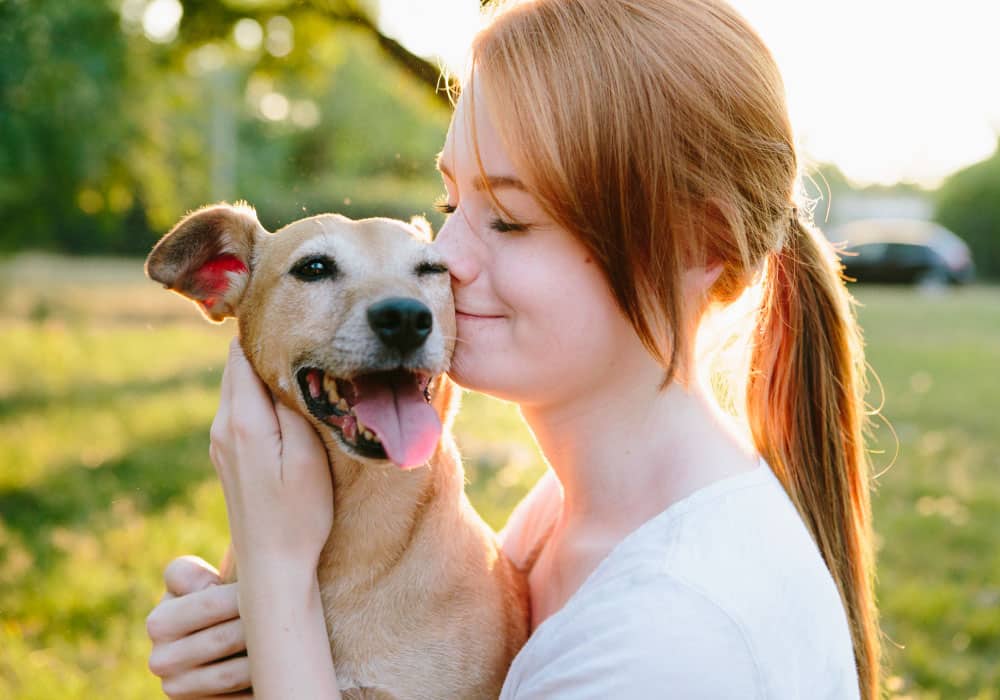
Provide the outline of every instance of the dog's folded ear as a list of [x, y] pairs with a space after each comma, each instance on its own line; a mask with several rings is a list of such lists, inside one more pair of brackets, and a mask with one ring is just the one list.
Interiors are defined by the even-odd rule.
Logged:
[[255, 211], [244, 202], [235, 205], [221, 204], [204, 207], [186, 216], [156, 244], [146, 260], [146, 273], [149, 278], [195, 301], [209, 320], [218, 322], [235, 315], [237, 306], [249, 280], [254, 246], [267, 232], [258, 221]]

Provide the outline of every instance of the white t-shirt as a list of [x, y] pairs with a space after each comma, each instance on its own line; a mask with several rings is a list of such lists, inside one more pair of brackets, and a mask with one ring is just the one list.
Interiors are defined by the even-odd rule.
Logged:
[[[757, 469], [710, 484], [674, 504], [638, 528], [617, 545], [560, 610], [542, 622], [514, 660], [503, 687], [500, 700], [561, 700], [673, 698], [684, 699], [836, 699], [860, 697], [847, 618], [832, 578], [797, 511], [764, 460]], [[517, 533], [519, 540], [536, 541], [559, 512], [559, 486], [540, 488]]]

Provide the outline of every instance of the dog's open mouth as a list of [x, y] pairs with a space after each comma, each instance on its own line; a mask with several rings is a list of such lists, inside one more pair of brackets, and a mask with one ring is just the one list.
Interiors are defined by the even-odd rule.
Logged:
[[345, 445], [359, 456], [375, 459], [388, 459], [400, 467], [408, 468], [422, 465], [433, 455], [443, 427], [435, 410], [431, 405], [429, 391], [430, 375], [401, 369], [358, 375], [349, 379], [337, 378], [318, 368], [306, 367], [298, 370], [297, 377], [307, 408], [313, 416], [334, 428]]

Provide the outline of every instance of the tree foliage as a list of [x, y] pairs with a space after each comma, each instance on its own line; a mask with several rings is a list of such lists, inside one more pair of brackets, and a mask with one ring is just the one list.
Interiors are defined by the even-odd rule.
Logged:
[[115, 223], [105, 216], [85, 214], [76, 201], [85, 183], [100, 181], [112, 187], [123, 178], [125, 169], [119, 145], [125, 128], [120, 116], [127, 108], [125, 86], [127, 50], [125, 37], [117, 30], [117, 16], [102, 3], [73, 0], [42, 0], [36, 3], [23, 0], [0, 3], [0, 194], [0, 209], [5, 225], [0, 231], [0, 243], [4, 246], [58, 247], [75, 252], [86, 248], [89, 240], [115, 236]]
[[[263, 223], [271, 229], [310, 213], [333, 210], [353, 216], [430, 214], [432, 200], [440, 188], [432, 161], [442, 143], [449, 113], [444, 95], [435, 92], [428, 76], [438, 69], [377, 32], [372, 3], [343, 0], [183, 0], [183, 16], [172, 40], [159, 44], [144, 35], [138, 13], [149, 0], [0, 0], [0, 213], [6, 225], [0, 232], [0, 251], [39, 248], [78, 253], [141, 253], [186, 211], [212, 200], [245, 198], [257, 207]], [[256, 46], [234, 41], [234, 28], [241, 20], [257, 27], [262, 40]], [[269, 42], [284, 31], [286, 44], [278, 51]]]
[[946, 180], [938, 192], [935, 218], [943, 225], [960, 235], [970, 246], [979, 277], [1000, 278], [1000, 138], [998, 146], [991, 157], [956, 173]]

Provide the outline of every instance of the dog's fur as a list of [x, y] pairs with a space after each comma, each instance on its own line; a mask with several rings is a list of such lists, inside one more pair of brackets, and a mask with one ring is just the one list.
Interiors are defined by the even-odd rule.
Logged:
[[[464, 474], [450, 430], [459, 394], [445, 374], [454, 344], [455, 328], [449, 276], [432, 254], [427, 228], [388, 219], [351, 220], [331, 213], [295, 221], [274, 234], [265, 231], [248, 205], [207, 206], [185, 217], [155, 246], [146, 263], [149, 277], [194, 300], [212, 321], [236, 317], [241, 346], [252, 365], [277, 398], [312, 421], [326, 446], [334, 484], [334, 524], [320, 560], [318, 573], [336, 673], [344, 698], [420, 699], [497, 697], [511, 661], [528, 635], [527, 580], [498, 549], [494, 534], [473, 509], [464, 494]], [[338, 431], [311, 413], [296, 375], [306, 364], [341, 378], [400, 367], [432, 375], [428, 393], [444, 427], [440, 442], [426, 466], [405, 470], [384, 459], [360, 456], [345, 445]], [[433, 328], [424, 345], [407, 355], [382, 346], [366, 319], [367, 308], [389, 296], [421, 300], [433, 312]], [[290, 273], [296, 263], [310, 257], [324, 257], [336, 266], [336, 275], [307, 282]]]

